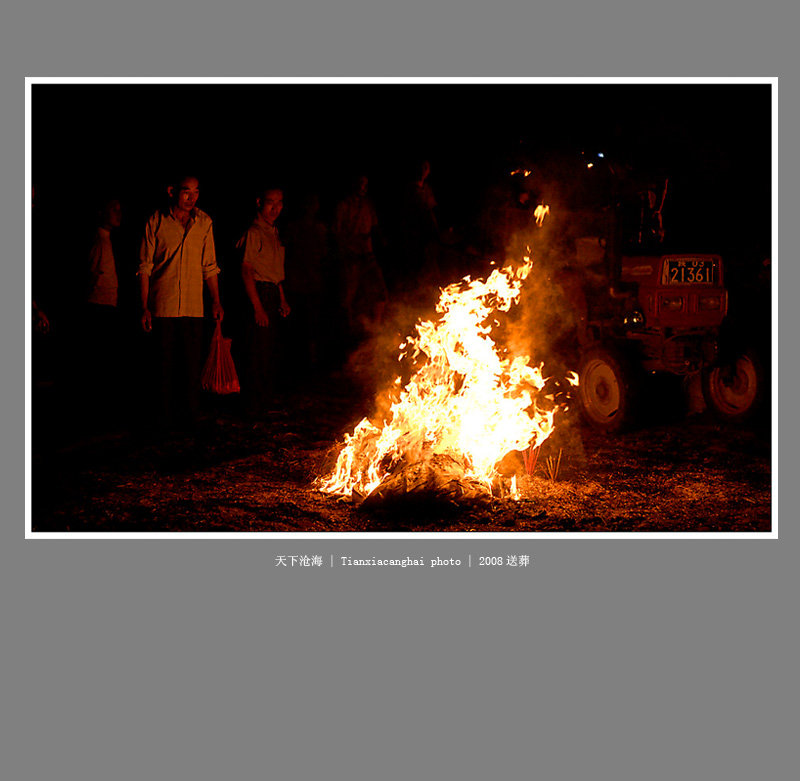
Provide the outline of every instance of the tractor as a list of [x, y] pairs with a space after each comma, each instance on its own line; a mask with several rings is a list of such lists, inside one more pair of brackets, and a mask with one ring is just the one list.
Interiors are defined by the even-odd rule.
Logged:
[[[705, 407], [723, 420], [738, 421], [750, 418], [762, 405], [765, 394], [764, 350], [754, 347], [753, 321], [764, 321], [764, 312], [756, 312], [745, 288], [737, 302], [737, 311], [732, 312], [725, 260], [721, 254], [695, 251], [666, 241], [662, 214], [670, 179], [641, 178], [627, 167], [607, 161], [602, 154], [578, 165], [594, 177], [594, 187], [574, 187], [552, 211], [550, 238], [538, 241], [539, 250], [556, 258], [551, 279], [560, 288], [573, 321], [567, 339], [569, 358], [578, 368], [578, 393], [582, 416], [594, 429], [613, 434], [631, 426], [659, 395], [651, 393], [652, 381], [667, 375], [684, 379], [679, 392], [685, 397], [687, 387], [701, 387]], [[565, 194], [566, 187], [534, 187], [528, 203], [547, 202], [547, 189]], [[519, 232], [515, 241], [537, 243], [535, 230]], [[601, 166], [604, 173], [603, 186], [597, 186]], [[572, 174], [572, 184], [581, 180]]]

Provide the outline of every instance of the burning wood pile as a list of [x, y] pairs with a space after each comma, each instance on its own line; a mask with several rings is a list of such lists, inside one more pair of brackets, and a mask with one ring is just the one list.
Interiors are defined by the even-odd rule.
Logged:
[[532, 270], [533, 263], [527, 256], [522, 264], [494, 270], [486, 280], [466, 278], [444, 289], [436, 307], [437, 319], [417, 322], [415, 334], [400, 345], [399, 361], [412, 364], [414, 370], [405, 386], [399, 376], [395, 381], [390, 409], [384, 420], [374, 422], [365, 417], [345, 439], [333, 472], [317, 482], [323, 492], [349, 497], [370, 507], [392, 501], [453, 502], [488, 502], [494, 497], [508, 495], [518, 498], [515, 476], [507, 483], [496, 469], [502, 458], [513, 451], [525, 452], [540, 447], [554, 430], [554, 417], [560, 406], [554, 394], [547, 393], [541, 365], [531, 365], [529, 355], [510, 356], [507, 348], [498, 348], [491, 335], [500, 315], [519, 302], [522, 285]]

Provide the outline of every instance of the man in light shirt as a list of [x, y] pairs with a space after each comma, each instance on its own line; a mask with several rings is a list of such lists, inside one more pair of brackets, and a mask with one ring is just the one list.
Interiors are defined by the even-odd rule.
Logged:
[[265, 412], [277, 387], [278, 355], [277, 328], [278, 318], [288, 316], [290, 309], [283, 291], [285, 250], [274, 223], [283, 209], [283, 191], [277, 187], [267, 186], [256, 200], [257, 211], [256, 218], [237, 244], [242, 260], [241, 270], [245, 291], [253, 309], [253, 314], [247, 329], [247, 353], [242, 388], [245, 411], [253, 416]]
[[203, 361], [202, 347], [203, 325], [203, 288], [205, 284], [211, 299], [213, 317], [220, 322], [223, 318], [223, 309], [220, 303], [218, 281], [219, 268], [217, 264], [211, 218], [196, 206], [199, 195], [199, 183], [197, 177], [185, 176], [176, 179], [167, 189], [169, 200], [168, 206], [155, 212], [147, 222], [141, 245], [139, 271], [142, 311], [141, 321], [143, 329], [155, 337], [160, 398], [160, 416], [162, 425], [192, 425], [198, 422], [200, 414], [200, 378]]

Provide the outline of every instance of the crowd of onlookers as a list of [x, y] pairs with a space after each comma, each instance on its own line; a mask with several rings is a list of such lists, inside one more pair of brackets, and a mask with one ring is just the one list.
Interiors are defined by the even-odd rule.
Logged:
[[165, 187], [163, 203], [155, 205], [143, 225], [130, 225], [124, 191], [98, 195], [91, 228], [82, 244], [80, 227], [48, 219], [34, 203], [32, 244], [34, 429], [73, 425], [84, 432], [126, 424], [162, 432], [195, 427], [208, 411], [209, 402], [199, 383], [211, 335], [217, 323], [233, 341], [233, 353], [242, 393], [229, 403], [244, 415], [259, 417], [279, 405], [283, 394], [341, 367], [352, 349], [380, 328], [393, 301], [428, 302], [439, 286], [472, 271], [468, 262], [479, 254], [475, 247], [459, 243], [451, 225], [439, 225], [436, 199], [429, 183], [430, 164], [423, 160], [407, 178], [392, 205], [389, 231], [370, 192], [369, 177], [357, 172], [323, 213], [320, 192], [291, 190], [292, 206], [284, 213], [284, 184], [265, 180], [252, 195], [249, 215], [243, 214], [241, 235], [220, 237], [214, 217], [202, 209], [201, 182], [191, 171], [179, 171]]
[[[158, 432], [192, 428], [218, 406], [258, 419], [284, 405], [288, 394], [348, 371], [348, 361], [368, 339], [398, 325], [398, 314], [430, 314], [441, 287], [468, 275], [483, 276], [493, 262], [523, 253], [543, 191], [535, 191], [537, 177], [514, 173], [463, 195], [461, 210], [442, 211], [429, 181], [431, 165], [424, 160], [373, 199], [370, 178], [358, 169], [334, 191], [322, 191], [307, 182], [260, 181], [250, 194], [227, 199], [215, 180], [207, 186], [193, 171], [180, 171], [146, 198], [125, 188], [94, 193], [91, 206], [79, 195], [70, 203], [53, 187], [34, 192], [32, 215], [33, 433], [69, 430], [77, 434], [123, 427]], [[241, 392], [227, 399], [202, 392], [200, 377], [216, 325], [230, 340]], [[547, 261], [545, 243], [554, 258], [568, 257], [571, 223], [564, 219], [545, 241], [537, 226], [537, 262]], [[728, 264], [733, 295], [735, 263]]]

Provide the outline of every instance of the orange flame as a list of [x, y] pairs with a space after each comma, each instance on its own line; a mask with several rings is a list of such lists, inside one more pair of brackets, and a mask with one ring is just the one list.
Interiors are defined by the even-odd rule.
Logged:
[[535, 220], [538, 227], [542, 227], [545, 217], [550, 213], [550, 209], [549, 205], [540, 205], [535, 208], [534, 213]]
[[463, 457], [469, 467], [464, 477], [476, 479], [490, 488], [497, 475], [496, 465], [509, 451], [538, 447], [551, 435], [557, 404], [544, 411], [537, 406], [536, 397], [545, 385], [541, 366], [530, 366], [528, 355], [501, 359], [486, 323], [494, 311], [506, 312], [519, 300], [522, 283], [532, 270], [532, 262], [526, 256], [524, 266], [494, 270], [487, 279], [471, 281], [469, 277], [442, 290], [436, 309], [440, 316], [436, 321], [419, 321], [416, 326], [416, 333], [399, 347], [410, 352], [414, 359], [424, 356], [421, 366], [402, 389], [381, 427], [364, 418], [346, 438], [333, 473], [317, 482], [322, 491], [339, 495], [370, 494], [398, 463], [414, 463], [437, 454], [452, 453]]

